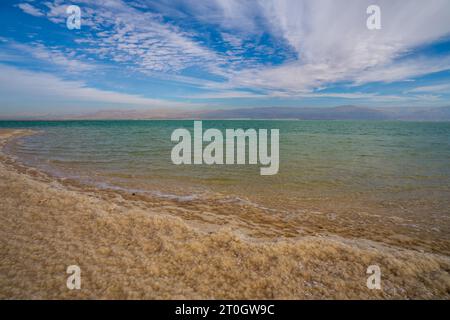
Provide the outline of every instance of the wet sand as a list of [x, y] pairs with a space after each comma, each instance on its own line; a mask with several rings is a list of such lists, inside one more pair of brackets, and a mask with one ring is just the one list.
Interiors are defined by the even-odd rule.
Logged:
[[[118, 194], [106, 195], [96, 191], [71, 188], [32, 169], [20, 168], [6, 155], [0, 153], [0, 299], [75, 299], [79, 298], [100, 299], [291, 299], [340, 298], [347, 299], [404, 298], [448, 299], [450, 295], [450, 259], [446, 254], [427, 252], [367, 239], [335, 235], [311, 234], [289, 238], [274, 238], [254, 237], [241, 233], [225, 221], [221, 224], [211, 227], [190, 221], [190, 207], [162, 201], [143, 207]], [[66, 267], [74, 264], [81, 267], [82, 290], [68, 290], [66, 286]], [[379, 265], [382, 272], [382, 290], [368, 290], [366, 270], [369, 265]], [[9, 139], [31, 132], [22, 130], [0, 130], [0, 148]]]

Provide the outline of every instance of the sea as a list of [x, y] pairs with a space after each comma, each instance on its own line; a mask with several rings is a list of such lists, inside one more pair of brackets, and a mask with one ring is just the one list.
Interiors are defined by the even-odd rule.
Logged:
[[194, 120], [119, 120], [114, 121], [0, 121], [0, 128], [24, 128], [34, 130], [36, 134], [17, 139], [8, 144], [4, 151], [22, 165], [34, 168], [60, 181], [76, 181], [78, 185], [144, 198], [171, 201], [185, 207], [194, 206], [197, 213], [193, 219], [209, 215], [208, 222], [224, 224], [230, 221], [250, 234], [263, 237], [295, 237], [320, 233], [359, 237], [393, 243], [401, 242], [409, 247], [447, 253], [450, 251], [450, 122], [335, 121], [235, 120], [203, 120], [203, 129], [213, 128], [221, 130], [225, 136], [225, 129], [279, 129], [279, 173], [266, 177], [260, 174], [261, 165], [174, 165], [171, 159], [171, 152], [176, 143], [171, 141], [171, 133], [178, 128], [185, 128], [193, 132]]

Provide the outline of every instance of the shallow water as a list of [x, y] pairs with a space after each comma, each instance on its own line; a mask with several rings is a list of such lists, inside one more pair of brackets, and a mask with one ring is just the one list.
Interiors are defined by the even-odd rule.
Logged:
[[[448, 250], [444, 256], [446, 240], [437, 233], [413, 232], [401, 228], [402, 219], [388, 215], [384, 217], [361, 213], [354, 215], [329, 215], [324, 219], [323, 212], [303, 210], [294, 214], [280, 210], [264, 210], [257, 204], [231, 196], [219, 195], [214, 199], [134, 195], [118, 186], [111, 190], [80, 184], [79, 180], [56, 179], [33, 168], [22, 165], [0, 151], [1, 236], [3, 262], [0, 266], [0, 296], [4, 298], [55, 299], [193, 299], [331, 299], [379, 298], [400, 299], [448, 299], [450, 287]], [[75, 261], [83, 269], [83, 289], [75, 293], [67, 290], [64, 266]], [[382, 290], [368, 290], [366, 285], [367, 265], [379, 265], [382, 272]], [[31, 130], [0, 130], [0, 149], [14, 137], [34, 134]], [[294, 239], [282, 239], [289, 233], [301, 235]], [[312, 236], [303, 236], [308, 228]], [[251, 238], [243, 236], [242, 231], [250, 234]], [[215, 231], [207, 228], [211, 226], [216, 226]], [[435, 253], [423, 252], [432, 249]], [[202, 220], [211, 222], [208, 226]]]
[[278, 235], [292, 236], [303, 231], [334, 233], [386, 241], [399, 242], [448, 253], [450, 226], [450, 123], [370, 122], [330, 121], [203, 121], [203, 127], [220, 129], [253, 128], [280, 129], [280, 172], [274, 176], [260, 176], [259, 165], [174, 166], [169, 158], [174, 144], [169, 140], [173, 130], [184, 126], [192, 131], [193, 121], [70, 121], [64, 122], [0, 122], [0, 127], [28, 128], [41, 131], [36, 135], [25, 137], [9, 145], [6, 151], [18, 157], [19, 161], [61, 178], [71, 178], [84, 184], [107, 189], [186, 202], [214, 199], [215, 208], [198, 206], [199, 215], [218, 209], [222, 216], [237, 218], [239, 224], [252, 228], [254, 223], [274, 225], [285, 223]]

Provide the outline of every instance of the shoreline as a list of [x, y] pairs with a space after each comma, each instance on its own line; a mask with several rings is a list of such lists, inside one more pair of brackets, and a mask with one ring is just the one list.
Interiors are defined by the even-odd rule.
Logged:
[[[80, 298], [99, 299], [307, 299], [318, 298], [357, 299], [404, 299], [408, 298], [445, 299], [450, 298], [450, 259], [445, 255], [421, 252], [361, 239], [347, 239], [337, 236], [309, 235], [291, 239], [253, 241], [236, 233], [231, 226], [226, 224], [203, 230], [204, 225], [195, 226], [188, 208], [181, 208], [174, 202], [150, 208], [143, 208], [126, 198], [104, 197], [94, 190], [89, 191], [73, 190], [55, 181], [15, 170], [0, 151], [0, 185], [2, 201], [0, 209], [0, 238], [2, 262], [0, 266], [0, 297], [4, 299], [76, 299]], [[82, 273], [82, 290], [69, 291], [66, 287], [66, 267], [74, 264], [79, 265]], [[366, 286], [366, 268], [374, 263], [380, 265], [382, 273], [382, 290], [369, 290]], [[0, 130], [0, 149], [8, 140], [22, 134], [31, 134], [30, 130]], [[170, 210], [185, 211], [185, 217], [176, 217]]]

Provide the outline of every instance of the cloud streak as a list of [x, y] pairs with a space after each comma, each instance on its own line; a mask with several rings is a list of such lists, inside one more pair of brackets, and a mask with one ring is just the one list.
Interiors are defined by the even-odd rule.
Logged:
[[82, 103], [86, 105], [98, 103], [102, 103], [110, 105], [117, 105], [123, 107], [164, 108], [189, 108], [198, 107], [198, 105], [187, 103], [183, 103], [166, 100], [149, 98], [138, 95], [134, 95], [106, 90], [102, 90], [90, 87], [85, 83], [81, 81], [75, 81], [65, 80], [48, 73], [27, 71], [5, 65], [0, 64], [0, 104], [4, 106], [17, 106], [14, 97], [20, 97], [34, 101], [36, 106], [49, 103], [61, 107], [70, 105], [72, 106]]
[[[21, 48], [36, 59], [54, 64], [70, 72], [80, 70], [91, 75], [100, 64], [111, 64], [128, 72], [190, 85], [202, 92], [184, 95], [188, 99], [239, 99], [284, 98], [291, 99], [314, 98], [329, 98], [363, 100], [371, 102], [396, 101], [435, 101], [443, 91], [435, 88], [403, 90], [395, 94], [378, 92], [362, 93], [360, 87], [370, 84], [385, 84], [396, 83], [450, 70], [450, 54], [432, 55], [420, 50], [440, 41], [450, 41], [450, 2], [446, 0], [375, 0], [348, 0], [344, 1], [326, 0], [256, 0], [252, 1], [224, 0], [199, 1], [195, 0], [136, 0], [129, 2], [118, 0], [99, 1], [81, 0], [76, 3], [82, 8], [82, 30], [74, 40], [76, 46], [71, 50], [40, 44], [15, 44], [17, 49]], [[65, 29], [66, 3], [61, 0], [54, 0], [41, 3], [21, 3], [16, 6], [29, 15], [45, 18]], [[382, 8], [382, 30], [366, 29], [367, 7], [375, 3]], [[90, 97], [101, 96], [103, 101], [108, 100], [98, 92], [89, 92], [79, 84], [77, 88]], [[340, 89], [338, 93], [326, 92], [336, 87]], [[135, 96], [129, 95], [130, 101], [141, 101]], [[115, 96], [121, 104], [123, 96]], [[86, 62], [86, 56], [95, 61]]]
[[28, 14], [36, 17], [40, 17], [44, 16], [44, 13], [40, 10], [28, 3], [21, 3], [16, 6], [19, 8], [24, 12]]

